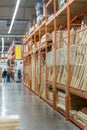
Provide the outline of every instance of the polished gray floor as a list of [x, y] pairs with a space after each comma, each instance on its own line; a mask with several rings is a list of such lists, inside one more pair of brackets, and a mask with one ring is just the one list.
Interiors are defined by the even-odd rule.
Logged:
[[55, 111], [53, 111], [53, 109], [43, 101], [36, 96], [32, 93], [25, 87], [18, 83], [13, 83], [3, 84], [4, 83], [0, 84], [0, 115], [2, 116], [9, 115], [13, 115], [18, 114], [20, 117], [20, 122], [21, 130], [81, 130], [75, 126], [75, 125], [70, 122], [67, 122], [63, 116], [59, 113]]

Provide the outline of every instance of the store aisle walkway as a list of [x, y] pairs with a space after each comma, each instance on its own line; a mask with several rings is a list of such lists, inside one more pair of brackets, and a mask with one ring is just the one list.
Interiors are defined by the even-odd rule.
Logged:
[[62, 115], [57, 112], [53, 111], [53, 109], [43, 101], [33, 94], [25, 87], [21, 86], [21, 84], [14, 83], [2, 84], [4, 83], [0, 84], [0, 116], [8, 115], [12, 115], [19, 114], [20, 118], [21, 130], [81, 130], [75, 126], [75, 125], [70, 122], [65, 121], [65, 119]]

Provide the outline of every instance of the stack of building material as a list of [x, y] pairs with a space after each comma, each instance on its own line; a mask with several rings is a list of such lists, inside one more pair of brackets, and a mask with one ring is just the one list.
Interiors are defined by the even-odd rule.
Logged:
[[34, 26], [33, 25], [30, 29], [30, 33], [29, 31], [30, 35], [34, 30]]
[[35, 62], [34, 55], [32, 55], [32, 90], [36, 89], [35, 88]]
[[61, 9], [63, 5], [68, 1], [66, 0], [58, 0], [58, 9]]
[[53, 81], [54, 79], [54, 73], [53, 69], [55, 69], [53, 67], [49, 67], [47, 68], [48, 70], [48, 79], [49, 81]]
[[44, 3], [42, 1], [38, 1], [35, 6], [37, 19], [37, 24], [39, 24], [43, 21], [44, 17], [44, 10], [43, 12], [44, 8], [43, 10], [44, 6]]
[[54, 92], [50, 91], [48, 93], [48, 99], [51, 101], [53, 101], [53, 93]]
[[36, 56], [36, 91], [38, 91], [39, 87], [38, 89], [40, 82], [40, 55]]
[[[66, 47], [67, 43], [67, 31], [65, 30], [58, 30], [56, 33], [56, 47], [57, 49], [61, 48]], [[54, 44], [54, 39], [55, 35], [54, 34], [54, 30], [52, 33], [52, 40]], [[65, 39], [64, 40], [64, 38], [65, 38]]]
[[57, 107], [63, 110], [64, 112], [66, 109], [65, 104], [65, 100], [66, 94], [64, 92], [60, 91], [58, 91], [58, 98]]
[[[47, 33], [47, 41], [48, 43], [52, 43], [52, 34], [51, 33]], [[41, 44], [47, 43], [46, 42], [46, 34], [42, 36], [41, 40]]]
[[77, 112], [77, 121], [84, 125], [84, 126], [87, 125], [87, 108], [83, 108], [82, 110]]
[[[71, 80], [71, 86], [84, 90], [87, 90], [87, 74], [86, 76], [87, 70], [87, 66], [86, 68], [87, 64], [87, 58], [86, 60], [87, 54], [87, 50], [86, 52], [87, 48], [87, 39], [86, 34], [87, 36], [87, 30], [85, 30], [81, 32], [76, 34], [75, 37], [76, 37], [75, 39], [75, 43], [79, 43], [77, 44], [75, 44], [71, 45], [70, 52], [70, 57], [71, 71], [72, 75]], [[78, 29], [78, 31], [80, 30], [82, 29]]]
[[20, 116], [15, 115], [17, 116], [10, 116], [0, 117], [0, 130], [20, 130], [19, 117]]
[[82, 109], [78, 111], [76, 110], [71, 110], [70, 112], [70, 116], [77, 120], [78, 122], [85, 126], [87, 126], [87, 108], [82, 108]]
[[[57, 71], [58, 71], [57, 74], [57, 82], [60, 83], [66, 84], [67, 78], [67, 49], [65, 46], [64, 48], [58, 49], [57, 49], [56, 53], [57, 61], [56, 59]], [[62, 57], [62, 58], [61, 59], [61, 57]]]
[[[48, 68], [47, 67], [48, 72], [47, 70], [48, 75], [48, 79], [49, 81], [53, 81], [54, 75], [54, 70], [53, 72], [54, 68], [53, 65], [54, 67], [54, 57], [53, 53], [55, 52], [51, 51], [50, 53], [49, 51], [46, 55], [46, 64]], [[50, 58], [49, 59], [49, 57], [50, 57]]]
[[46, 97], [46, 67], [43, 67], [41, 70], [41, 84], [39, 96]]

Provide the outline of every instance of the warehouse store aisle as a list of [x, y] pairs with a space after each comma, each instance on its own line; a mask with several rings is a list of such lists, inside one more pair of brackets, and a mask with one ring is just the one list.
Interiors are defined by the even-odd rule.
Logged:
[[19, 114], [18, 115], [20, 116], [20, 120], [21, 130], [81, 130], [75, 126], [75, 125], [70, 122], [67, 122], [64, 117], [57, 112], [55, 111], [43, 101], [36, 96], [32, 93], [25, 87], [24, 88], [21, 84], [13, 83], [2, 84], [4, 83], [0, 84], [0, 116], [11, 115]]

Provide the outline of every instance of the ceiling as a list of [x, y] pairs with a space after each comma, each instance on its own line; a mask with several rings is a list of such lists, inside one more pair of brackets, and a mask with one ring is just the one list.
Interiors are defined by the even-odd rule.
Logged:
[[8, 37], [8, 32], [10, 24], [12, 18], [16, 3], [17, 0], [0, 0], [0, 53], [2, 49], [2, 42], [1, 38], [4, 37], [5, 41], [5, 45], [4, 52], [8, 51], [9, 48], [12, 42], [15, 38], [19, 36], [19, 39], [21, 39], [21, 38], [26, 31], [27, 28], [28, 30], [29, 26], [29, 25], [35, 15], [35, 4], [36, 0], [21, 0], [20, 4], [16, 17], [11, 33], [11, 36]]

